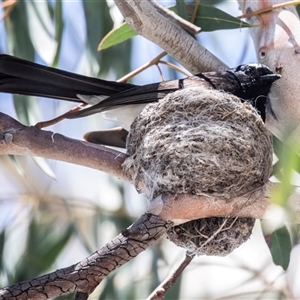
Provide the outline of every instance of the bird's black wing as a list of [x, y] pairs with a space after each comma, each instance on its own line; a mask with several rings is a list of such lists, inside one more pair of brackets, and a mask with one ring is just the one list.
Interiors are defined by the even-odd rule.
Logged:
[[114, 95], [107, 98], [103, 100], [97, 104], [83, 110], [75, 112], [68, 116], [68, 118], [75, 118], [82, 117], [116, 108], [121, 106], [139, 104], [145, 104], [149, 103], [156, 102], [164, 97], [168, 94], [175, 91], [188, 87], [197, 86], [203, 86], [212, 89], [215, 87], [211, 83], [202, 77], [192, 76], [184, 79], [174, 80], [140, 86], [136, 86], [130, 89], [126, 90]]
[[98, 95], [111, 96], [125, 90], [130, 89], [135, 86], [131, 84], [103, 80], [86, 76], [76, 74], [54, 68], [44, 66], [28, 61], [8, 55], [0, 55], [0, 92], [19, 94], [46, 97], [79, 102], [83, 102], [77, 96], [78, 94], [91, 95]]

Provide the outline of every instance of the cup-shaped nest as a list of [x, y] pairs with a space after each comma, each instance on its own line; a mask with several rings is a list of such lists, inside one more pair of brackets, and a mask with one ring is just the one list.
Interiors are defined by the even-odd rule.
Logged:
[[[147, 105], [133, 123], [127, 139], [127, 152], [130, 156], [125, 161], [123, 167], [135, 186], [144, 192], [150, 201], [162, 193], [183, 193], [197, 195], [212, 195], [217, 196], [224, 201], [233, 201], [238, 196], [243, 195], [261, 187], [268, 181], [272, 167], [272, 144], [270, 136], [256, 110], [248, 103], [242, 103], [240, 99], [233, 95], [219, 91], [206, 89], [201, 87], [194, 87], [181, 90], [168, 95], [158, 102]], [[186, 236], [187, 228], [180, 229], [175, 227], [169, 236], [174, 242], [181, 246], [185, 243], [187, 248], [199, 254], [217, 254], [209, 249], [210, 245], [214, 246], [221, 243], [237, 243], [234, 247], [230, 245], [220, 246], [220, 255], [230, 252], [249, 237], [255, 221], [247, 219], [239, 218], [224, 225], [222, 221], [228, 218], [213, 218], [208, 221], [209, 225], [212, 221], [216, 226], [204, 225], [203, 221], [197, 220], [192, 224], [181, 225], [196, 229], [201, 236], [201, 230], [205, 229], [202, 235], [207, 237], [204, 251], [195, 249], [203, 244], [203, 239], [197, 239], [199, 245], [193, 246], [187, 240], [183, 243], [181, 237], [184, 230]], [[222, 224], [222, 234], [228, 230], [228, 239], [218, 237], [215, 230]], [[233, 235], [242, 237], [234, 239]], [[230, 231], [238, 231], [235, 235]], [[211, 227], [211, 233], [206, 229]], [[194, 230], [191, 236], [196, 235]], [[181, 241], [176, 241], [177, 236]]]

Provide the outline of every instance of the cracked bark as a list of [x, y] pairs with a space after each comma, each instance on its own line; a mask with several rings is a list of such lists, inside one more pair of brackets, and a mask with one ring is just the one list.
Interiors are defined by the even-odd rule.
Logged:
[[113, 271], [132, 259], [157, 241], [174, 223], [164, 220], [157, 216], [146, 213], [137, 221], [102, 248], [83, 260], [71, 266], [36, 278], [31, 280], [22, 282], [0, 290], [0, 300], [23, 300], [27, 299], [36, 300], [41, 300], [55, 297], [73, 292], [77, 292], [76, 299], [86, 299], [85, 297], [93, 292], [93, 291], [102, 280]]

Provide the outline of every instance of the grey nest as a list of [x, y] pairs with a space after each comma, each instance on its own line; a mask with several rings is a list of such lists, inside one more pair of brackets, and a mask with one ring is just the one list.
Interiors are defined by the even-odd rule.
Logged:
[[[183, 193], [197, 195], [212, 195], [217, 196], [224, 201], [234, 201], [235, 197], [243, 195], [261, 187], [268, 181], [272, 167], [272, 145], [270, 136], [257, 112], [251, 105], [241, 102], [239, 98], [224, 92], [197, 87], [177, 91], [168, 95], [157, 103], [149, 104], [133, 122], [127, 141], [127, 152], [130, 156], [124, 163], [123, 168], [137, 189], [142, 190], [150, 201], [162, 193]], [[169, 234], [169, 238], [177, 244], [200, 254], [224, 255], [236, 248], [250, 236], [254, 222], [248, 218], [209, 218], [189, 222], [173, 228]], [[225, 219], [227, 223], [218, 234], [214, 235]], [[204, 235], [207, 237], [205, 247], [201, 247]], [[203, 233], [203, 237], [194, 239], [192, 237]], [[190, 230], [191, 241], [185, 237]], [[218, 245], [220, 251], [210, 250]], [[194, 249], [199, 248], [203, 249], [198, 251]], [[233, 236], [242, 237], [237, 239]]]

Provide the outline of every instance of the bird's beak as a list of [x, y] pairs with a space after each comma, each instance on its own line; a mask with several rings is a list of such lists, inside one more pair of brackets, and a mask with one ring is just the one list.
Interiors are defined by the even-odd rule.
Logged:
[[270, 82], [268, 83], [272, 83], [277, 80], [281, 78], [281, 75], [275, 74], [269, 74], [261, 76], [260, 77], [260, 81], [264, 82], [265, 83]]

